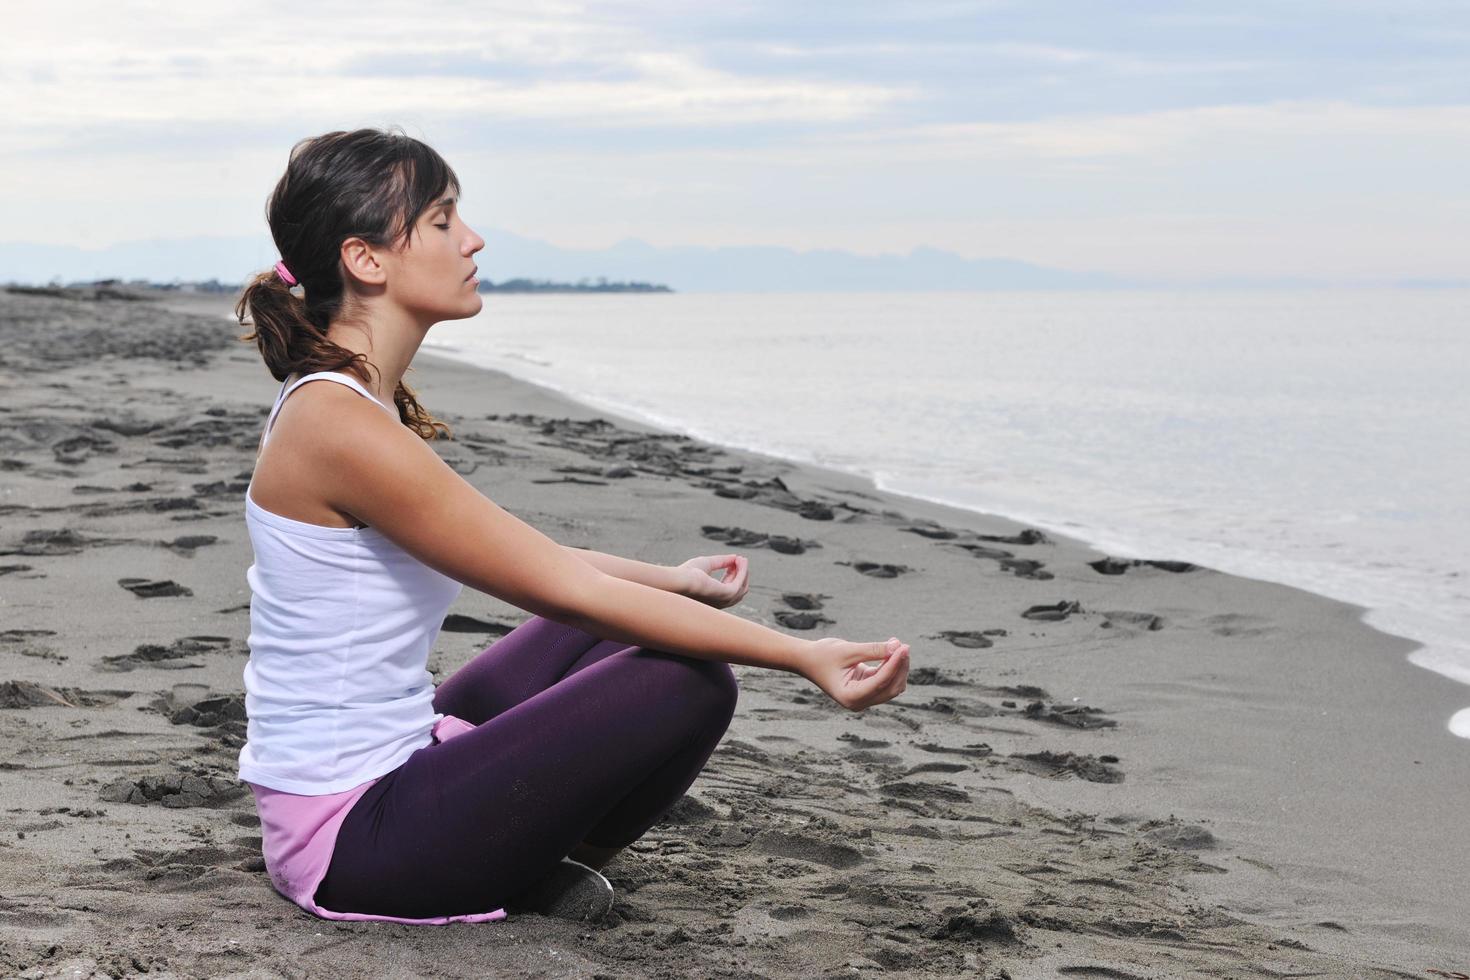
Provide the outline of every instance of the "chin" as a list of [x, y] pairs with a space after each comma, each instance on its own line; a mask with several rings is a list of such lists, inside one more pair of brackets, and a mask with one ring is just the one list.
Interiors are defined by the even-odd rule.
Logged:
[[455, 320], [471, 318], [477, 315], [483, 309], [484, 301], [477, 293], [473, 299], [467, 301], [456, 309], [443, 311], [439, 318], [439, 321]]

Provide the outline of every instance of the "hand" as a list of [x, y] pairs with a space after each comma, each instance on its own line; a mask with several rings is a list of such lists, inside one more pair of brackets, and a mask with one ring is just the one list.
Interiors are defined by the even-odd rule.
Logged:
[[[812, 641], [799, 665], [800, 672], [819, 687], [838, 704], [853, 711], [859, 711], [890, 700], [905, 690], [909, 667], [909, 647], [893, 637], [889, 641], [856, 643], [836, 638], [824, 638]], [[867, 661], [884, 661], [877, 666], [870, 666]]]
[[[731, 606], [741, 601], [748, 591], [748, 559], [741, 555], [730, 554], [714, 556], [703, 556], [692, 558], [677, 567], [684, 572], [687, 581], [681, 591], [684, 595], [721, 609]], [[724, 579], [713, 578], [713, 572], [724, 568]]]

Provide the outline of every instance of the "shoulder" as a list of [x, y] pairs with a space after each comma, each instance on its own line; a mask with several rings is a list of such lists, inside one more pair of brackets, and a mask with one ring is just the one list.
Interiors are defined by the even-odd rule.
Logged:
[[276, 428], [285, 423], [293, 429], [319, 433], [325, 436], [340, 434], [340, 426], [355, 428], [364, 426], [381, 431], [404, 427], [384, 410], [384, 406], [348, 385], [325, 378], [318, 378], [299, 385], [287, 397], [278, 414]]
[[291, 457], [333, 464], [351, 456], [380, 454], [392, 446], [396, 457], [423, 441], [375, 400], [344, 384], [325, 379], [317, 379], [301, 385], [290, 393], [280, 409], [269, 440], [274, 443], [278, 440], [291, 446]]

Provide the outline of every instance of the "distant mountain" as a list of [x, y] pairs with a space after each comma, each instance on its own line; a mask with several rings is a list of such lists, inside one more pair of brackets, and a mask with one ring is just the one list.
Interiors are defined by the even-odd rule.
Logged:
[[[864, 256], [837, 250], [798, 251], [780, 247], [656, 247], [631, 238], [604, 249], [567, 249], [500, 230], [487, 233], [487, 247], [477, 256], [482, 278], [574, 281], [599, 278], [661, 282], [678, 291], [825, 291], [1124, 288], [1146, 284], [1104, 274], [1055, 270], [1011, 259], [970, 259], [924, 246], [903, 255]], [[67, 246], [0, 243], [0, 281], [31, 284], [109, 279], [131, 280], [240, 282], [253, 272], [269, 268], [278, 257], [268, 236], [257, 237], [164, 239], [123, 243], [96, 250]]]
[[[782, 247], [658, 247], [630, 238], [604, 249], [567, 249], [499, 230], [487, 233], [487, 247], [476, 257], [482, 278], [498, 283], [516, 279], [572, 282], [601, 279], [662, 283], [679, 292], [903, 291], [910, 290], [1221, 289], [1271, 289], [1394, 286], [1402, 288], [1464, 288], [1470, 281], [1445, 279], [1315, 280], [1299, 277], [1233, 276], [1189, 281], [1129, 278], [1102, 273], [1060, 270], [1006, 258], [970, 259], [935, 248], [918, 247], [905, 254], [865, 256], [839, 250], [798, 251]], [[269, 268], [278, 257], [268, 235], [250, 237], [165, 239], [123, 243], [96, 250], [67, 246], [0, 243], [0, 283], [38, 284], [109, 279], [240, 283], [251, 273]]]

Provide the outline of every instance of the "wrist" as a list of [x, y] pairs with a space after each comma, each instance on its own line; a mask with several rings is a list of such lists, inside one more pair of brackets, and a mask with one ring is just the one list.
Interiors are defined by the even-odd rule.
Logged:
[[664, 590], [688, 597], [692, 597], [693, 585], [691, 569], [683, 566], [660, 566], [661, 574], [665, 581], [662, 586]]
[[783, 634], [789, 641], [780, 667], [787, 672], [803, 677], [809, 677], [807, 670], [813, 649], [812, 641]]

